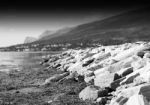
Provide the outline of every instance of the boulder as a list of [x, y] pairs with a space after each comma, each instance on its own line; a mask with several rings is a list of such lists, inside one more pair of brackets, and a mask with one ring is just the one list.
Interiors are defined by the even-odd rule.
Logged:
[[111, 56], [110, 52], [108, 53], [100, 54], [96, 54], [92, 57], [96, 59], [96, 62], [99, 62], [110, 57]]
[[101, 68], [99, 69], [94, 71], [94, 75], [97, 76], [102, 74], [103, 73], [107, 72], [110, 73], [107, 71], [108, 67], [103, 67], [105, 68]]
[[84, 76], [87, 77], [89, 77], [94, 76], [94, 72], [89, 70], [88, 69]]
[[127, 102], [126, 101], [126, 105], [149, 105], [149, 104], [145, 97], [142, 95], [134, 94], [136, 95], [131, 96]]
[[57, 68], [61, 66], [62, 65], [58, 63], [59, 64], [57, 64], [52, 67]]
[[[124, 68], [119, 71], [115, 74], [116, 75], [116, 77], [115, 77], [116, 79], [120, 77], [120, 78], [123, 77], [133, 72], [133, 67]], [[117, 76], [118, 76], [118, 77]]]
[[150, 64], [148, 61], [147, 63], [144, 67], [137, 70], [130, 74], [126, 76], [126, 79], [121, 82], [121, 85], [126, 84], [128, 84], [134, 82], [136, 78], [140, 77], [139, 76], [145, 80], [147, 83], [149, 80], [149, 76], [150, 68]]
[[111, 84], [109, 83], [112, 83], [114, 79], [114, 73], [110, 73], [107, 71], [104, 72], [100, 74], [95, 76], [97, 77], [94, 78], [94, 85], [96, 86], [103, 87], [101, 88], [106, 87], [107, 87]]
[[150, 58], [150, 53], [145, 53], [144, 57], [142, 58]]
[[90, 59], [86, 61], [82, 64], [83, 67], [87, 66], [93, 62], [94, 60], [94, 58], [93, 58], [91, 59]]
[[98, 105], [106, 105], [107, 101], [107, 98], [103, 97], [101, 97], [97, 99], [96, 102]]
[[121, 96], [117, 98], [113, 100], [112, 99], [110, 105], [125, 105], [125, 104], [128, 100], [128, 98], [126, 97]]
[[144, 83], [150, 83], [150, 71], [145, 71], [141, 72], [139, 76], [134, 79], [135, 86], [136, 85], [138, 85]]
[[110, 73], [114, 73], [120, 71], [122, 69], [131, 67], [131, 63], [134, 61], [137, 61], [139, 58], [135, 56], [136, 57], [130, 57], [119, 62], [115, 63], [111, 65], [109, 65], [103, 68], [99, 69], [95, 71], [94, 72], [95, 76], [96, 75], [100, 73], [102, 72], [100, 71], [109, 71]]
[[98, 97], [103, 97], [108, 96], [109, 90], [107, 89], [100, 89], [98, 92]]
[[127, 58], [132, 56], [133, 55], [138, 53], [139, 52], [143, 51], [150, 48], [148, 47], [150, 46], [143, 45], [139, 45], [134, 47], [133, 47], [129, 49], [123, 51], [116, 55], [113, 59], [118, 60], [116, 61], [120, 61]]
[[137, 53], [137, 57], [138, 56], [142, 58], [144, 57], [145, 52], [141, 51]]
[[116, 90], [116, 88], [120, 86], [120, 82], [124, 80], [126, 78], [124, 77], [121, 78], [116, 80], [111, 83], [110, 86], [111, 89]]
[[83, 100], [89, 100], [93, 101], [97, 99], [98, 97], [98, 88], [94, 86], [89, 86], [87, 87], [80, 92], [79, 94], [79, 98]]
[[131, 75], [127, 77], [125, 78], [127, 79], [125, 79], [120, 83], [121, 85], [133, 83], [134, 79], [141, 74], [137, 73], [132, 75]]
[[82, 69], [83, 71], [82, 63], [80, 62], [76, 62], [75, 64], [71, 65], [68, 69], [68, 71], [72, 73], [76, 72], [81, 75], [82, 75]]
[[84, 80], [87, 84], [89, 84], [93, 85], [94, 83], [94, 78], [96, 77], [92, 76], [90, 77], [85, 77]]
[[116, 93], [117, 97], [122, 97], [120, 96], [124, 97], [127, 97], [128, 98], [136, 94], [140, 94], [144, 96], [144, 98], [145, 96], [147, 100], [150, 101], [150, 85], [148, 84], [144, 84], [142, 85], [136, 86], [127, 88], [125, 89], [119, 90], [118, 94], [117, 95]]
[[125, 104], [128, 100], [129, 99], [125, 97], [121, 99], [118, 103], [120, 105], [125, 105]]
[[132, 66], [134, 70], [137, 70], [145, 66], [146, 64], [146, 60], [140, 59], [139, 60], [131, 63], [131, 67]]
[[122, 77], [117, 73], [115, 73], [114, 76], [114, 80], [113, 81], [120, 79]]
[[141, 86], [139, 93], [140, 94], [142, 94], [149, 102], [150, 100], [150, 84], [146, 84], [148, 85]]

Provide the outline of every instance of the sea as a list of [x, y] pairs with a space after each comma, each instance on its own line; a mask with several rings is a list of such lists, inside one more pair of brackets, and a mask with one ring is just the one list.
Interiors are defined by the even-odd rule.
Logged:
[[0, 52], [0, 72], [9, 72], [13, 70], [18, 71], [28, 69], [39, 69], [39, 67], [41, 67], [40, 63], [44, 57], [45, 58], [49, 56], [49, 55], [56, 54], [56, 52]]

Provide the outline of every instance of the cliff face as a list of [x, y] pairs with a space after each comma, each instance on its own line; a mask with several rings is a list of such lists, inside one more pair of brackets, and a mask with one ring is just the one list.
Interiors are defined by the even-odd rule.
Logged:
[[33, 42], [37, 40], [36, 38], [32, 37], [26, 37], [24, 41], [24, 44]]

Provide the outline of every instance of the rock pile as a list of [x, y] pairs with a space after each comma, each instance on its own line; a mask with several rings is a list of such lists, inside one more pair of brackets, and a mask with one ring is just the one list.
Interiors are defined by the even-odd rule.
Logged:
[[79, 93], [79, 98], [83, 100], [89, 100], [99, 104], [100, 105], [134, 105], [132, 104], [139, 105], [149, 105], [150, 99], [150, 43], [146, 42], [141, 42], [139, 43], [128, 43], [120, 45], [104, 46], [97, 47], [93, 48], [89, 48], [77, 50], [73, 50], [73, 49], [66, 51], [60, 54], [50, 56], [48, 60], [46, 59], [43, 64], [47, 64], [49, 69], [51, 67], [66, 72], [58, 75], [54, 75], [54, 77], [51, 77], [45, 80], [45, 83], [42, 84], [45, 85], [51, 82], [61, 81], [65, 79], [65, 80], [71, 78], [77, 80], [85, 81], [87, 85], [88, 86]]

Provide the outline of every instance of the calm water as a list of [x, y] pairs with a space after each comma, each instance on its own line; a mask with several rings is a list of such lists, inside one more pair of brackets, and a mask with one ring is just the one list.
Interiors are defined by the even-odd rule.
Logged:
[[40, 64], [39, 64], [41, 61], [43, 56], [47, 56], [48, 55], [53, 54], [55, 53], [45, 52], [0, 52], [0, 71], [10, 72], [8, 71], [13, 70], [17, 70], [32, 69], [36, 69], [40, 67]]

